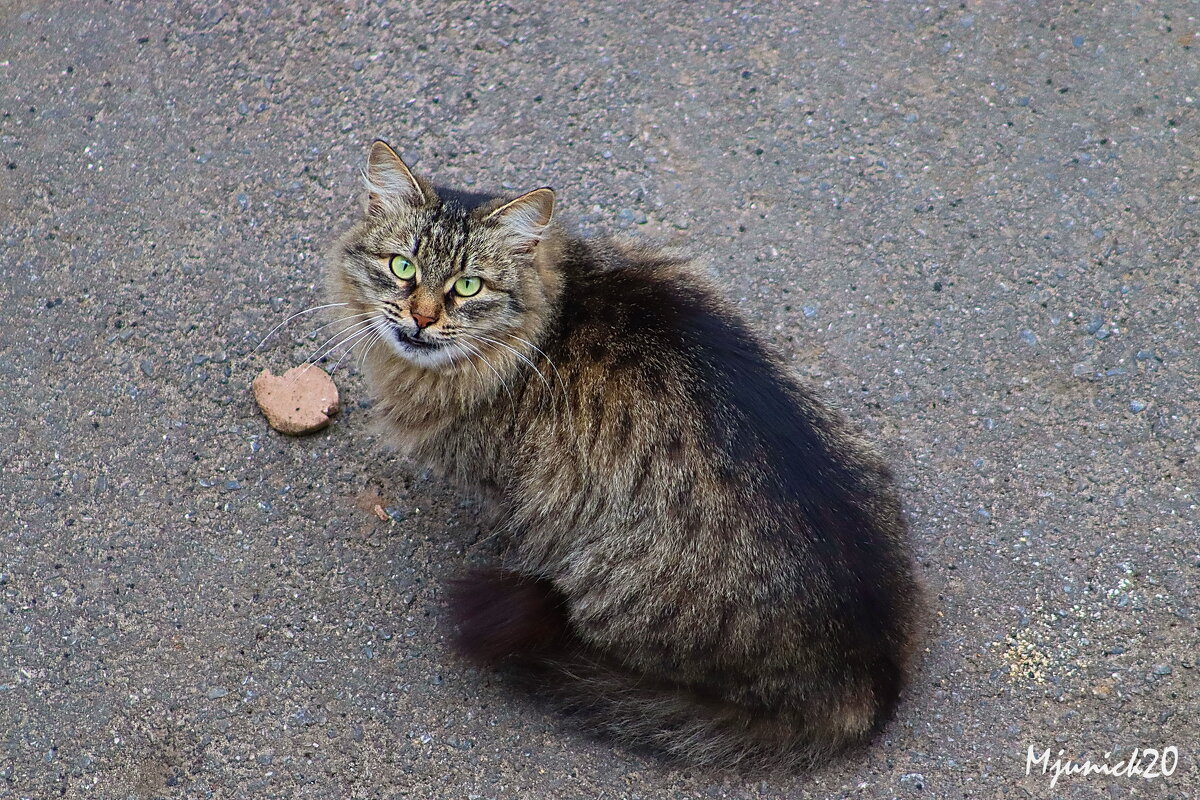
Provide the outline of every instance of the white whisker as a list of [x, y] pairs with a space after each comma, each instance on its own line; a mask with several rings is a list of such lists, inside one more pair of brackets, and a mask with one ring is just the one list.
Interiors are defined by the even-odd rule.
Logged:
[[[566, 413], [568, 425], [573, 427], [573, 417], [568, 390], [564, 381], [557, 367], [547, 354], [531, 342], [510, 332], [505, 332], [504, 335], [527, 346], [541, 355], [554, 371], [562, 394], [563, 407]], [[528, 358], [514, 349], [503, 343], [477, 334], [465, 334], [505, 348], [511, 351], [533, 368], [542, 381], [551, 397], [556, 397], [540, 369]]]
[[[353, 343], [358, 343], [374, 332], [373, 328], [369, 327], [359, 330], [343, 339], [333, 346], [320, 357], [323, 359], [329, 357], [339, 348], [350, 344], [349, 353], [353, 348]], [[342, 359], [340, 359], [329, 371], [333, 371]], [[316, 365], [316, 361], [308, 364], [306, 368], [311, 367]]]
[[509, 331], [506, 335], [515, 340], [524, 344], [542, 356], [550, 365], [556, 374], [556, 378], [563, 392], [565, 400], [569, 398], [566, 385], [557, 367], [553, 361], [546, 353], [531, 342]]
[[511, 352], [530, 367], [541, 380], [545, 386], [549, 393], [551, 388], [549, 383], [538, 367], [527, 357], [514, 348], [499, 341], [476, 334], [463, 334], [469, 337], [502, 347]]
[[569, 428], [573, 428], [573, 414], [571, 406], [570, 397], [566, 384], [559, 370], [551, 358], [546, 353], [531, 342], [509, 331], [506, 335], [518, 341], [523, 343], [541, 355], [551, 367], [554, 371], [558, 383], [562, 392], [563, 407], [566, 413]]
[[344, 316], [321, 325], [309, 332], [308, 336], [313, 336], [325, 328], [340, 322], [348, 322], [357, 319], [372, 316], [379, 312], [366, 311]]
[[353, 353], [355, 349], [364, 343], [371, 341], [374, 337], [378, 335], [378, 330], [372, 326], [368, 328], [365, 332], [371, 335], [356, 337], [358, 340], [348, 348], [343, 353], [328, 371], [331, 373], [337, 369], [345, 359]]
[[377, 326], [377, 335], [369, 341], [366, 347], [361, 348], [355, 360], [357, 370], [362, 371], [365, 357], [370, 351], [384, 336], [388, 334], [388, 323], [385, 319], [382, 324]]
[[[375, 319], [373, 318], [353, 323], [334, 334], [316, 349], [315, 353], [304, 360], [307, 365], [306, 370], [327, 356], [345, 343], [355, 338], [361, 333], [371, 330], [371, 326]], [[332, 346], [328, 346], [332, 342]]]
[[371, 319], [355, 321], [354, 322], [337, 331], [318, 346], [305, 360], [305, 362], [314, 362], [324, 356], [316, 354], [322, 354], [326, 347], [348, 332], [361, 328], [370, 324]]
[[464, 355], [464, 359], [473, 370], [477, 376], [481, 392], [486, 390], [486, 383], [483, 378], [481, 373], [468, 352], [463, 347], [461, 343], [450, 341], [447, 344], [452, 347], [455, 351]]
[[515, 400], [504, 378], [498, 370], [489, 362], [484, 353], [474, 346], [466, 342], [461, 342], [460, 344], [474, 354], [478, 356], [483, 363], [495, 374], [509, 397], [514, 415], [516, 414], [516, 407]]
[[294, 319], [302, 315], [329, 308], [350, 305], [341, 301], [340, 303], [332, 303], [311, 307], [294, 313], [281, 322], [274, 326], [255, 348], [256, 351], [261, 348], [265, 342], [281, 328]]

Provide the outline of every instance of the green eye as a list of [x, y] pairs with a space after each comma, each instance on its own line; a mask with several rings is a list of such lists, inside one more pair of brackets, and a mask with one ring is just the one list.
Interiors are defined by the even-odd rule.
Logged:
[[455, 293], [462, 297], [469, 297], [478, 293], [482, 287], [482, 280], [477, 277], [461, 277], [455, 281], [453, 288]]
[[409, 259], [403, 256], [395, 255], [390, 258], [389, 265], [391, 270], [396, 277], [405, 280], [412, 279], [416, 273], [416, 268], [414, 263]]

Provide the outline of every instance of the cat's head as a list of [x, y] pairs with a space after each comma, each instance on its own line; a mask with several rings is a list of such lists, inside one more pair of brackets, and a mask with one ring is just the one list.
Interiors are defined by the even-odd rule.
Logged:
[[534, 339], [543, 327], [557, 289], [556, 278], [546, 266], [545, 252], [554, 202], [554, 191], [544, 187], [510, 200], [493, 200], [474, 210], [440, 197], [428, 182], [414, 175], [392, 148], [380, 140], [373, 144], [364, 176], [369, 192], [364, 218], [342, 238], [330, 256], [329, 284], [333, 300], [345, 303], [346, 318], [358, 325], [372, 348], [387, 347], [394, 356], [419, 367], [441, 369], [496, 353]]

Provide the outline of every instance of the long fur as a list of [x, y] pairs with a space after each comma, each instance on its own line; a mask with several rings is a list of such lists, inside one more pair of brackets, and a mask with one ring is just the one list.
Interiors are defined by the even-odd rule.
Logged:
[[565, 600], [549, 582], [501, 569], [474, 569], [449, 583], [447, 595], [453, 623], [452, 644], [464, 658], [484, 668], [515, 667], [521, 671], [515, 677], [542, 697], [549, 697], [586, 732], [608, 734], [635, 749], [641, 749], [672, 761], [731, 769], [774, 767], [788, 769], [809, 767], [855, 741], [827, 737], [825, 730], [796, 714], [742, 706], [679, 684], [632, 674], [617, 661], [594, 650], [571, 631]]
[[[468, 573], [449, 588], [456, 647], [479, 665], [519, 665], [593, 728], [682, 761], [715, 765], [797, 765], [865, 740], [892, 714], [910, 672], [922, 616], [922, 592], [890, 470], [843, 418], [796, 381], [694, 264], [671, 253], [610, 241], [582, 241], [551, 220], [550, 190], [463, 207], [418, 178], [398, 196], [379, 199], [330, 253], [329, 292], [348, 314], [379, 314], [381, 333], [364, 356], [381, 428], [390, 443], [486, 501], [509, 547], [503, 568]], [[420, 281], [397, 280], [386, 269], [391, 254], [403, 254], [419, 265]], [[458, 276], [480, 277], [483, 288], [470, 298], [453, 294]], [[418, 332], [408, 317], [417, 304], [437, 321]], [[377, 149], [378, 169], [403, 177], [403, 170]]]

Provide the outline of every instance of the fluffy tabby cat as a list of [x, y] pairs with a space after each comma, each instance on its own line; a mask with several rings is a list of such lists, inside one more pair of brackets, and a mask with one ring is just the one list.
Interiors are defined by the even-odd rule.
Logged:
[[411, 172], [391, 148], [376, 141], [365, 172], [369, 193], [366, 215], [332, 249], [329, 277], [331, 299], [370, 341], [364, 362], [376, 409], [392, 444], [485, 500], [509, 542], [505, 566], [470, 572], [450, 586], [458, 649], [479, 664], [527, 666], [574, 711], [621, 739], [694, 764], [803, 763], [867, 737], [892, 713], [913, 660], [922, 596], [898, 500], [886, 464], [833, 411], [796, 382], [698, 267], [674, 254], [607, 240], [581, 240], [552, 221], [554, 192], [543, 187], [512, 200], [439, 192]]

